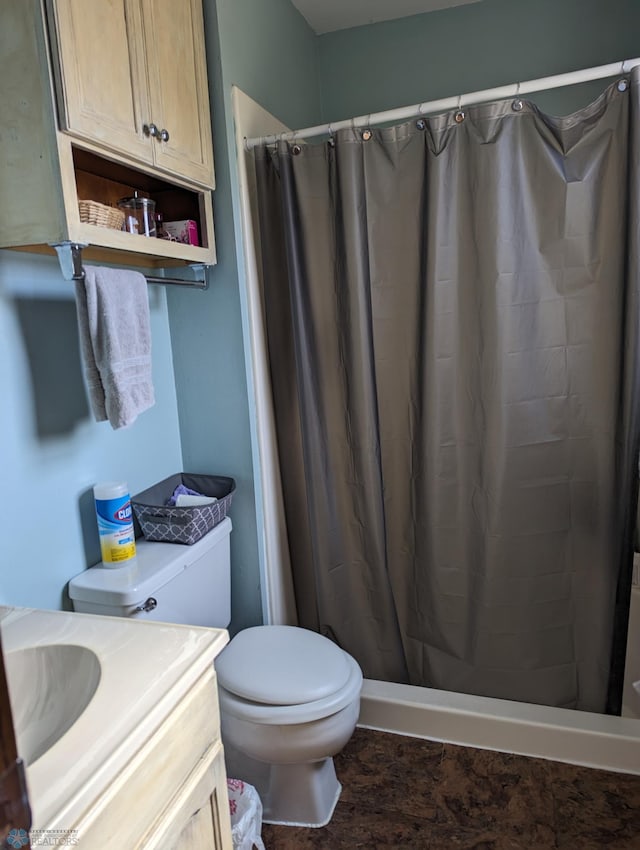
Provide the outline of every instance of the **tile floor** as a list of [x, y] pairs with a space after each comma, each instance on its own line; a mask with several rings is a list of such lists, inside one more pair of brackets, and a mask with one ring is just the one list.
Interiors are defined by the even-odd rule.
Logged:
[[640, 850], [640, 776], [611, 773], [542, 760], [450, 745], [358, 728], [349, 744], [334, 762], [344, 789], [330, 824], [320, 830], [264, 825], [262, 835], [267, 850], [355, 850], [359, 848], [394, 850], [601, 850]]

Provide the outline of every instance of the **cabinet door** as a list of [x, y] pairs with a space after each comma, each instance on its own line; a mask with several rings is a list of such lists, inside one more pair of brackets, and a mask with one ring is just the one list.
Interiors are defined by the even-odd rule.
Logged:
[[149, 121], [141, 17], [140, 0], [90, 0], [48, 0], [48, 14], [57, 91], [60, 128], [79, 138], [95, 142], [106, 149], [125, 153], [139, 160], [150, 162], [153, 155], [152, 140], [144, 136], [143, 125]]
[[173, 0], [143, 0], [145, 37], [152, 122], [168, 135], [168, 139], [156, 138], [153, 145], [155, 161], [158, 167], [211, 188], [214, 184], [212, 143], [203, 20], [201, 0], [183, 0], [179, 4]]
[[232, 835], [222, 746], [218, 741], [197, 765], [185, 783], [178, 791], [170, 805], [165, 808], [161, 817], [136, 846], [140, 850], [232, 850]]
[[177, 843], [171, 850], [218, 850], [219, 845], [216, 834], [211, 805], [207, 803], [204, 807], [193, 814], [181, 833]]
[[204, 806], [194, 813], [181, 831], [178, 841], [168, 850], [232, 850], [231, 832], [228, 799], [226, 791], [226, 776], [221, 752], [216, 761], [214, 771], [216, 787]]

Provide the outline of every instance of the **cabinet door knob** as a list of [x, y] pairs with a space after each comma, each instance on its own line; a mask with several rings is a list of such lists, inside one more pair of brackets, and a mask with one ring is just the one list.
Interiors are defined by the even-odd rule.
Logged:
[[168, 130], [164, 129], [163, 128], [160, 132], [160, 137], [161, 141], [166, 142], [168, 142], [170, 137]]
[[158, 127], [153, 123], [149, 124], [145, 124], [143, 127], [143, 131], [146, 136], [157, 137], [159, 133]]

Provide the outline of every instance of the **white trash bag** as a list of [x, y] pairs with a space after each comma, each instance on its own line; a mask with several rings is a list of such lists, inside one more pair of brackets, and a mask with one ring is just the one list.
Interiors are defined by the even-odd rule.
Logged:
[[230, 809], [232, 832], [232, 841], [234, 850], [251, 850], [255, 847], [259, 850], [267, 850], [261, 838], [262, 818], [262, 804], [259, 796], [255, 788], [241, 780], [227, 779], [227, 785]]

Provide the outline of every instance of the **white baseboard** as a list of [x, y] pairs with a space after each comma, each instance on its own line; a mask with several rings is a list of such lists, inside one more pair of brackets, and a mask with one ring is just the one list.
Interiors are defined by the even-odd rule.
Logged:
[[362, 692], [359, 726], [460, 745], [500, 751], [640, 775], [640, 721], [624, 717], [615, 717], [454, 693], [407, 685], [365, 680]]

